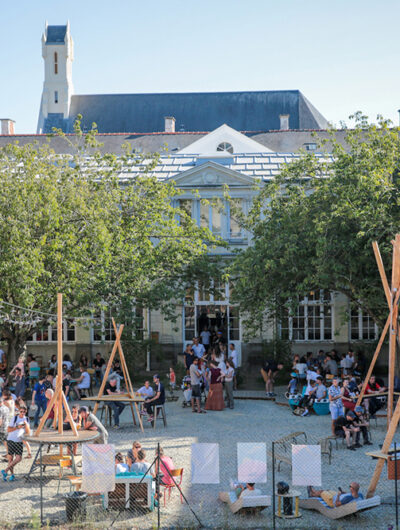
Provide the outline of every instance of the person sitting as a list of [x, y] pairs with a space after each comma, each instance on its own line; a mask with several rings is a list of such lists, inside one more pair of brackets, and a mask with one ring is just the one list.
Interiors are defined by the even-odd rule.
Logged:
[[338, 369], [337, 362], [332, 358], [331, 354], [327, 354], [327, 355], [323, 364], [323, 368], [326, 374], [329, 374], [333, 376], [338, 376]]
[[[266, 360], [261, 369], [261, 374], [265, 382], [266, 394], [267, 397], [273, 397], [277, 395], [274, 392], [274, 383], [275, 377], [279, 370], [283, 369], [283, 363], [277, 363], [273, 360]], [[305, 368], [304, 371], [305, 374]]]
[[[367, 397], [369, 398], [364, 400], [365, 404], [366, 411], [368, 412], [370, 416], [374, 416], [375, 414], [383, 405], [382, 401], [377, 399], [376, 397]], [[374, 374], [370, 378], [365, 390], [366, 399], [368, 394], [377, 394], [386, 390], [384, 386], [379, 385]]]
[[297, 376], [296, 372], [293, 372], [289, 375], [291, 375], [291, 378], [287, 387], [289, 395], [290, 394], [296, 394], [297, 390], [297, 385], [298, 379], [297, 381]]
[[322, 399], [326, 399], [327, 395], [327, 389], [325, 385], [323, 384], [323, 380], [322, 376], [319, 375], [316, 379], [316, 385], [315, 398], [316, 402], [320, 402]]
[[304, 356], [300, 358], [299, 362], [296, 363], [296, 365], [295, 369], [298, 375], [299, 380], [306, 379], [306, 373], [308, 368], [306, 360], [306, 358]]
[[[262, 494], [261, 490], [255, 488], [255, 483], [246, 483], [246, 485], [240, 484], [237, 487], [237, 496], [241, 498], [245, 497], [254, 496], [261, 496]], [[239, 493], [239, 489], [241, 490]]]
[[301, 415], [303, 417], [308, 416], [313, 405], [317, 388], [315, 384], [315, 381], [311, 380], [310, 380], [308, 384], [304, 395], [300, 400], [298, 407], [299, 408], [304, 408], [305, 409]]
[[137, 394], [145, 398], [150, 398], [154, 396], [154, 391], [152, 387], [151, 388], [150, 383], [148, 380], [144, 382], [144, 385], [137, 390]]
[[115, 473], [117, 474], [122, 473], [126, 473], [130, 471], [130, 469], [129, 465], [124, 463], [123, 459], [123, 455], [119, 452], [115, 454]]
[[[107, 401], [107, 404], [110, 406], [114, 413], [114, 428], [117, 429], [119, 428], [119, 418], [125, 407], [125, 403], [115, 400], [117, 401]], [[105, 394], [111, 396], [120, 394], [120, 390], [117, 387], [117, 377], [113, 377], [106, 383], [105, 390]]]
[[102, 358], [100, 352], [96, 353], [96, 356], [92, 363], [92, 367], [95, 371], [95, 378], [96, 382], [100, 385], [102, 380], [103, 374], [103, 367], [105, 367], [105, 362], [104, 358]]
[[62, 365], [66, 364], [67, 365], [67, 369], [72, 371], [73, 367], [73, 365], [70, 356], [67, 354], [66, 353], [63, 357]]
[[342, 401], [343, 405], [346, 410], [354, 411], [356, 405], [356, 401], [354, 398], [356, 397], [355, 393], [350, 391], [349, 384], [349, 380], [350, 379], [346, 378], [343, 381], [343, 394]]
[[164, 451], [162, 447], [159, 447], [159, 452], [156, 448], [156, 456], [159, 456], [159, 460], [156, 460], [155, 469], [155, 476], [160, 471], [161, 476], [160, 483], [163, 485], [170, 485], [175, 484], [174, 480], [171, 475], [170, 472], [175, 469], [172, 459], [164, 454]]
[[146, 455], [145, 451], [142, 449], [138, 451], [137, 455], [137, 459], [135, 463], [133, 463], [132, 467], [131, 465], [130, 472], [138, 474], [145, 474], [151, 466], [151, 464], [147, 462], [146, 461]]
[[87, 406], [84, 406], [79, 409], [79, 413], [82, 419], [82, 426], [84, 430], [98, 431], [101, 435], [89, 443], [95, 444], [107, 444], [108, 440], [108, 433], [107, 431], [96, 415], [93, 414]]
[[78, 399], [82, 398], [81, 397], [81, 391], [89, 390], [90, 386], [90, 376], [85, 366], [81, 364], [80, 369], [81, 374], [77, 381], [77, 383], [75, 389], [74, 389]]
[[[73, 405], [71, 409], [71, 415], [74, 423], [78, 430], [82, 428], [82, 418], [79, 412], [79, 408], [77, 405]], [[72, 430], [72, 427], [70, 423], [67, 418], [64, 418], [63, 426], [63, 430], [65, 431]], [[74, 455], [77, 455], [78, 445], [77, 443], [73, 443], [72, 446], [72, 451]], [[67, 454], [71, 454], [71, 447], [69, 443], [67, 446]]]
[[368, 422], [364, 413], [364, 408], [361, 406], [356, 406], [354, 410], [355, 416], [354, 425], [360, 429], [356, 436], [356, 443], [360, 444], [359, 443], [360, 439], [360, 430], [363, 435], [364, 445], [373, 445], [369, 440], [368, 431], [369, 422]]
[[129, 468], [138, 460], [138, 451], [143, 448], [142, 447], [139, 441], [134, 441], [132, 445], [132, 448], [128, 450], [127, 456], [126, 459], [126, 463], [128, 464]]
[[84, 354], [83, 353], [80, 357], [79, 364], [86, 369], [89, 367], [88, 363], [88, 359], [86, 355]]
[[51, 370], [55, 370], [57, 366], [57, 355], [55, 354], [53, 354], [50, 359], [48, 363], [48, 368]]
[[337, 418], [334, 422], [335, 426], [335, 436], [341, 437], [345, 438], [347, 447], [350, 450], [355, 450], [356, 447], [361, 447], [361, 445], [356, 442], [357, 434], [360, 430], [354, 423], [355, 418], [355, 414], [351, 411], [347, 411], [345, 416], [341, 416]]
[[344, 493], [340, 487], [339, 491], [329, 490], [315, 490], [312, 486], [308, 486], [308, 491], [309, 497], [318, 497], [322, 499], [328, 506], [332, 508], [344, 505], [355, 501], [364, 499], [363, 495], [359, 491], [360, 485], [356, 482], [351, 482], [350, 487], [350, 493]]
[[165, 403], [165, 392], [164, 385], [161, 383], [159, 374], [155, 374], [153, 377], [153, 380], [156, 385], [156, 395], [153, 397], [146, 400], [144, 406], [148, 415], [148, 422], [154, 422], [153, 409], [153, 405], [161, 405]]

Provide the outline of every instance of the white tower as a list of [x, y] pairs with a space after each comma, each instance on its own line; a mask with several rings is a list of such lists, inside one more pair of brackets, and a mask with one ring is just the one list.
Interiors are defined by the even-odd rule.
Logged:
[[42, 37], [42, 54], [44, 61], [44, 80], [42, 96], [38, 122], [37, 133], [51, 132], [52, 127], [59, 127], [65, 130], [66, 124], [65, 119], [68, 119], [70, 106], [71, 96], [73, 92], [72, 75], [73, 47], [73, 42], [70, 33], [70, 26], [68, 21], [67, 25], [59, 26], [49, 26], [46, 21], [45, 30]]

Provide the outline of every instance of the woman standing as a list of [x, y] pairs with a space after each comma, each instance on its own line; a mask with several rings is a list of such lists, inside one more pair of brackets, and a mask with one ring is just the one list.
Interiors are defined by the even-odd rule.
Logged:
[[227, 405], [230, 409], [234, 409], [233, 386], [234, 377], [235, 373], [234, 364], [232, 360], [226, 360], [226, 369], [224, 373], [224, 381], [226, 397]]
[[210, 389], [207, 398], [205, 409], [208, 410], [215, 410], [220, 411], [224, 409], [223, 389], [221, 380], [223, 379], [223, 375], [220, 370], [217, 366], [215, 362], [212, 361], [210, 364]]

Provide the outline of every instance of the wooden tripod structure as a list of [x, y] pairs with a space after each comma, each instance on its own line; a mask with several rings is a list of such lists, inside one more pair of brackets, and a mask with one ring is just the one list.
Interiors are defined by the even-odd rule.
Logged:
[[[58, 425], [58, 435], [63, 436], [63, 410], [65, 410], [66, 418], [70, 425], [74, 436], [78, 438], [79, 437], [76, 425], [72, 417], [70, 409], [62, 388], [62, 355], [63, 343], [62, 339], [63, 335], [62, 330], [63, 325], [62, 312], [62, 294], [57, 294], [57, 376], [55, 392], [47, 407], [34, 434], [37, 438], [41, 432], [53, 406], [55, 411], [53, 425], [54, 430]], [[62, 452], [62, 445], [60, 449]]]
[[[96, 415], [100, 402], [114, 401], [127, 402], [129, 403], [134, 424], [136, 425], [135, 410], [137, 414], [140, 427], [143, 432], [143, 427], [139, 410], [137, 406], [137, 401], [143, 401], [143, 399], [136, 397], [133, 388], [120, 339], [125, 325], [121, 324], [118, 328], [115, 322], [114, 318], [112, 318], [112, 322], [115, 334], [115, 340], [111, 354], [107, 364], [104, 376], [97, 397], [85, 399], [96, 402], [93, 413]], [[104, 391], [117, 351], [118, 350], [126, 391], [115, 395], [104, 395]]]
[[[389, 314], [371, 362], [360, 393], [355, 406], [359, 406], [365, 395], [365, 390], [371, 376], [386, 336], [389, 330], [388, 388], [387, 419], [387, 433], [382, 447], [381, 454], [386, 456], [390, 447], [400, 419], [400, 398], [398, 401], [395, 409], [393, 412], [394, 396], [394, 381], [396, 362], [396, 349], [397, 341], [400, 336], [400, 329], [398, 320], [400, 289], [400, 234], [397, 234], [392, 242], [393, 246], [391, 288], [389, 285], [384, 268], [383, 262], [377, 242], [373, 242], [373, 248], [385, 294], [389, 309]], [[386, 459], [382, 456], [378, 461], [367, 492], [367, 497], [373, 497]]]

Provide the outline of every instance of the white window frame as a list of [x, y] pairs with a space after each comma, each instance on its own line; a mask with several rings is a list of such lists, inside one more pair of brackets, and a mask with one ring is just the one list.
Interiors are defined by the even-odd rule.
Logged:
[[[379, 328], [369, 315], [364, 315], [361, 308], [358, 308], [352, 311], [350, 307], [349, 324], [349, 337], [350, 341], [354, 341], [373, 342], [377, 340], [379, 335]], [[369, 322], [368, 322], [370, 330], [373, 324], [374, 337], [369, 339], [363, 338], [363, 318], [368, 316]], [[357, 328], [353, 327], [353, 318], [352, 312], [357, 310]], [[353, 338], [353, 329], [358, 329], [358, 338]]]
[[[320, 298], [317, 300], [311, 300], [307, 297], [300, 301], [298, 306], [304, 307], [304, 329], [304, 338], [300, 339], [293, 339], [293, 320], [298, 317], [288, 316], [288, 333], [289, 337], [288, 340], [292, 342], [333, 342], [334, 338], [334, 301], [332, 291], [330, 294], [330, 302], [331, 314], [330, 316], [331, 324], [330, 328], [331, 332], [331, 338], [325, 338], [325, 315], [324, 308], [327, 304], [323, 299], [323, 290], [320, 290]], [[320, 339], [309, 338], [309, 328], [308, 309], [310, 306], [319, 307], [320, 331]], [[282, 324], [280, 321], [279, 326], [279, 334], [282, 338]]]
[[[100, 317], [99, 319], [101, 323], [101, 340], [95, 339], [95, 334], [99, 329], [99, 327], [91, 325], [90, 330], [90, 339], [92, 344], [113, 343], [115, 340], [115, 334], [114, 329], [112, 323], [112, 310], [107, 311], [101, 310]], [[144, 325], [144, 315], [143, 313], [144, 309], [142, 309], [142, 327], [136, 330], [136, 331], [141, 333], [142, 337], [145, 330]], [[132, 309], [134, 314], [135, 318], [137, 318], [135, 305]], [[112, 337], [110, 339], [106, 339], [106, 333]], [[109, 326], [105, 327], [106, 320], [109, 322]], [[108, 315], [106, 319], [106, 316], [106, 312]]]
[[[38, 333], [36, 332], [32, 334], [32, 338], [26, 342], [33, 343], [37, 344], [56, 343], [58, 339], [52, 340], [53, 331], [57, 332], [57, 325], [55, 324], [54, 326], [50, 325], [44, 327], [43, 329], [47, 331], [48, 336], [47, 340], [37, 340]], [[63, 342], [67, 342], [72, 343], [76, 342], [76, 325], [74, 324], [68, 328], [68, 322], [65, 320], [63, 320]], [[68, 329], [70, 332], [72, 328], [74, 331], [74, 339], [68, 339]]]

